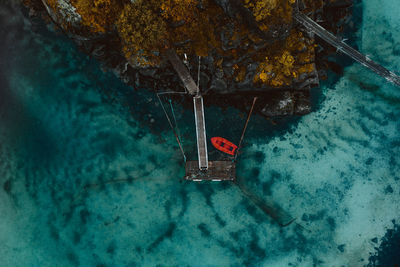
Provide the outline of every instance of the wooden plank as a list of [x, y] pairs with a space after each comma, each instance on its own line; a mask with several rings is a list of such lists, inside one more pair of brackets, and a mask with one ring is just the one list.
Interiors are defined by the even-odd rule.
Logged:
[[196, 181], [234, 181], [236, 178], [236, 172], [235, 163], [231, 161], [208, 161], [208, 167], [207, 171], [199, 170], [198, 165], [198, 161], [186, 161], [186, 173], [184, 178], [187, 180]]
[[197, 143], [198, 153], [198, 157], [199, 169], [207, 169], [208, 167], [208, 158], [206, 132], [205, 125], [204, 110], [203, 99], [201, 96], [197, 96], [193, 98], [194, 104], [195, 121], [196, 129]]
[[166, 51], [166, 56], [173, 66], [175, 70], [178, 74], [188, 92], [193, 95], [197, 95], [199, 93], [199, 89], [194, 81], [185, 65], [182, 62], [175, 52], [175, 51], [171, 50]]

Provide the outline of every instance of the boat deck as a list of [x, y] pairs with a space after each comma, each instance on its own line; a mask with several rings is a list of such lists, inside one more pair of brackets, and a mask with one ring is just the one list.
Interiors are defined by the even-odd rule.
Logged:
[[208, 161], [208, 170], [200, 170], [198, 161], [186, 161], [186, 173], [184, 179], [194, 181], [234, 181], [236, 178], [236, 170], [235, 163], [231, 161]]

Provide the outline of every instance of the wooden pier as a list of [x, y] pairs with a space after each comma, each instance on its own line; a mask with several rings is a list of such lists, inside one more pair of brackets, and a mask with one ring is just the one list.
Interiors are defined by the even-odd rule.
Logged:
[[196, 129], [197, 144], [198, 154], [198, 167], [200, 170], [204, 170], [208, 169], [208, 159], [207, 144], [205, 124], [204, 110], [203, 99], [201, 96], [196, 96], [193, 98], [194, 106], [195, 121]]
[[236, 177], [236, 172], [235, 163], [232, 161], [208, 161], [208, 169], [205, 171], [199, 169], [198, 165], [199, 165], [198, 161], [187, 161], [185, 166], [186, 172], [184, 179], [192, 181], [234, 181]]
[[236, 177], [235, 161], [208, 161], [207, 138], [206, 134], [204, 110], [203, 98], [198, 87], [191, 76], [188, 70], [177, 55], [174, 50], [170, 50], [165, 54], [180, 78], [189, 94], [193, 95], [194, 112], [197, 142], [198, 161], [187, 161], [185, 166], [186, 172], [184, 179], [194, 181], [223, 181], [221, 180], [230, 181], [234, 181]]
[[166, 56], [173, 66], [175, 70], [178, 74], [188, 92], [192, 95], [196, 95], [199, 94], [199, 89], [194, 81], [185, 65], [182, 62], [179, 58], [177, 54], [173, 50], [169, 50], [166, 52]]
[[339, 51], [340, 51], [350, 57], [364, 66], [370, 69], [388, 81], [400, 87], [400, 77], [391, 71], [390, 71], [379, 64], [373, 61], [367, 56], [362, 54], [358, 51], [345, 43], [342, 39], [335, 36], [310, 18], [303, 14], [299, 11], [293, 13], [293, 18], [311, 32], [317, 35], [328, 43], [335, 47]]

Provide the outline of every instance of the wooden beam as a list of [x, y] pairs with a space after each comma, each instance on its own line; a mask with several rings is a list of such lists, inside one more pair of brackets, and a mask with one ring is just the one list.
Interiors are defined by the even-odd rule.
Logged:
[[192, 95], [196, 95], [199, 94], [199, 89], [190, 74], [189, 71], [175, 52], [175, 51], [171, 49], [166, 52], [166, 56], [171, 63], [175, 70], [178, 74], [188, 92]]
[[196, 96], [193, 98], [194, 104], [195, 121], [196, 129], [197, 145], [198, 151], [198, 155], [199, 169], [204, 170], [208, 169], [208, 159], [207, 144], [205, 124], [204, 110], [203, 99], [201, 96]]

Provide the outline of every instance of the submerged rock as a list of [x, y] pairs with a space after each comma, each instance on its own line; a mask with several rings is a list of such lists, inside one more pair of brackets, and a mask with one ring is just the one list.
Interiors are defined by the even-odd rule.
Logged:
[[7, 193], [10, 194], [11, 192], [12, 187], [11, 184], [11, 180], [6, 180], [8, 181], [4, 182], [3, 186], [3, 190]]

